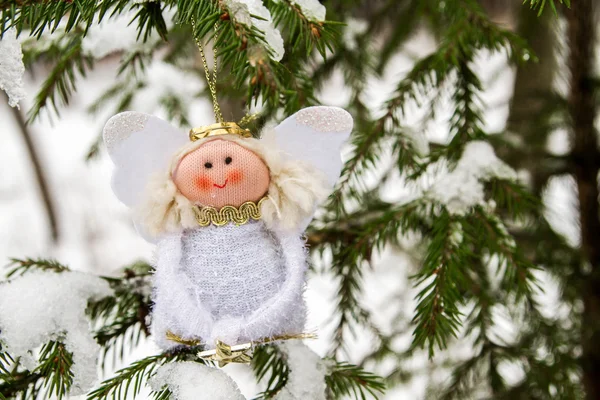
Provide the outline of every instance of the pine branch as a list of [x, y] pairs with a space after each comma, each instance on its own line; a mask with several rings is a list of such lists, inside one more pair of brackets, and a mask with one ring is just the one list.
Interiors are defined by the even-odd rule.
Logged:
[[115, 296], [106, 297], [98, 301], [90, 303], [87, 312], [96, 327], [95, 338], [102, 347], [101, 362], [105, 364], [107, 354], [112, 351], [113, 363], [124, 358], [127, 349], [135, 348], [142, 337], [148, 337], [150, 333], [147, 318], [150, 313], [150, 301], [151, 284], [149, 280], [151, 266], [146, 263], [139, 262], [125, 269], [123, 278], [107, 278]]
[[73, 382], [73, 374], [71, 370], [73, 365], [72, 354], [66, 350], [64, 345], [59, 342], [51, 342], [42, 348], [40, 356], [40, 364], [37, 369], [41, 375], [45, 377], [46, 382], [47, 394], [49, 397], [56, 395], [59, 400], [66, 396]]
[[[453, 140], [446, 151], [455, 156], [459, 154], [462, 147], [467, 140], [480, 138], [484, 135], [480, 128], [481, 112], [478, 105], [477, 95], [482, 89], [481, 84], [468, 65], [477, 50], [484, 49], [495, 51], [506, 49], [510, 58], [516, 62], [522, 60], [525, 54], [530, 53], [522, 39], [508, 31], [500, 29], [489, 21], [476, 3], [470, 1], [465, 4], [449, 3], [445, 10], [454, 15], [453, 22], [444, 33], [444, 39], [437, 50], [432, 54], [418, 61], [404, 79], [399, 82], [393, 97], [386, 102], [385, 114], [365, 129], [357, 132], [353, 138], [353, 156], [346, 162], [338, 184], [339, 192], [328, 207], [333, 210], [344, 210], [344, 192], [349, 193], [351, 197], [356, 197], [356, 190], [351, 187], [350, 182], [360, 182], [357, 178], [378, 160], [382, 144], [386, 137], [396, 136], [400, 119], [406, 114], [408, 105], [415, 103], [422, 107], [434, 107], [429, 104], [441, 98], [439, 91], [452, 77], [456, 76], [458, 89], [453, 97], [457, 107], [451, 121]], [[438, 153], [432, 156], [432, 162], [446, 153]], [[414, 162], [414, 166], [419, 166], [419, 162]]]
[[137, 13], [133, 19], [138, 21], [138, 34], [137, 39], [139, 40], [141, 36], [143, 42], [147, 42], [153, 32], [155, 30], [162, 40], [167, 41], [167, 26], [162, 14], [164, 9], [161, 2], [149, 1], [151, 2], [143, 2], [139, 8]]
[[439, 215], [431, 233], [431, 239], [421, 271], [415, 275], [416, 284], [422, 287], [417, 296], [418, 303], [413, 320], [416, 326], [414, 332], [413, 346], [418, 347], [427, 345], [430, 358], [434, 356], [434, 348], [446, 348], [450, 337], [455, 337], [462, 322], [460, 318], [462, 314], [457, 306], [462, 302], [461, 289], [467, 285], [468, 278], [464, 271], [464, 265], [468, 265], [470, 255], [468, 249], [463, 246], [457, 246], [454, 233], [455, 227], [460, 223], [444, 212]]
[[482, 240], [480, 244], [481, 248], [486, 248], [492, 253], [499, 257], [498, 264], [498, 269], [503, 270], [502, 283], [502, 288], [508, 293], [514, 293], [519, 301], [523, 296], [533, 302], [531, 295], [534, 287], [536, 287], [533, 271], [537, 268], [525, 257], [521, 253], [517, 247], [513, 237], [508, 232], [501, 221], [495, 216], [487, 213], [479, 207], [475, 209], [475, 218], [469, 226], [472, 227], [474, 235], [481, 235]]
[[130, 395], [135, 397], [140, 391], [144, 383], [152, 376], [156, 369], [177, 356], [166, 353], [159, 355], [148, 357], [133, 363], [127, 367], [117, 371], [115, 376], [106, 380], [101, 383], [100, 387], [94, 390], [87, 396], [87, 400], [125, 398]]
[[9, 278], [20, 276], [32, 270], [33, 269], [45, 271], [52, 271], [58, 273], [71, 270], [67, 267], [55, 260], [37, 259], [28, 258], [24, 259], [19, 259], [13, 258], [10, 263], [8, 272], [6, 273], [6, 277]]
[[3, 360], [10, 360], [13, 369], [9, 372], [0, 374], [0, 392], [9, 398], [18, 397], [24, 400], [36, 400], [42, 392], [46, 399], [55, 396], [60, 400], [66, 397], [73, 383], [73, 379], [72, 364], [73, 366], [72, 354], [68, 352], [63, 344], [57, 341], [51, 341], [42, 347], [39, 357], [39, 364], [33, 371], [20, 371], [19, 360], [13, 362], [9, 355], [3, 353]]
[[289, 44], [290, 49], [293, 54], [301, 55], [300, 51], [304, 52], [304, 58], [309, 57], [315, 46], [325, 60], [327, 50], [333, 52], [334, 48], [333, 44], [339, 42], [341, 33], [339, 23], [328, 21], [313, 21], [308, 19], [302, 12], [301, 8], [297, 5], [287, 0], [279, 1], [268, 0], [266, 3], [272, 13], [274, 22], [277, 27], [281, 29]]
[[289, 375], [289, 369], [287, 365], [285, 354], [275, 345], [264, 345], [256, 348], [254, 354], [251, 365], [258, 382], [262, 381], [266, 378], [268, 379], [266, 389], [257, 396], [254, 400], [265, 399], [271, 399], [284, 387], [287, 382]]
[[[35, 36], [39, 39], [45, 32], [53, 33], [58, 29], [60, 22], [66, 19], [64, 26], [66, 32], [82, 27], [85, 34], [92, 24], [101, 22], [105, 17], [118, 15], [125, 11], [137, 9], [137, 7], [146, 8], [146, 5], [138, 4], [125, 0], [105, 0], [100, 2], [93, 0], [59, 1], [41, 1], [1, 0], [0, 5], [2, 12], [0, 28], [2, 34], [11, 27], [15, 27], [19, 33], [26, 29], [30, 30], [31, 36]], [[139, 32], [153, 28], [159, 30], [159, 35], [162, 28], [159, 17], [154, 12], [154, 19], [139, 25]], [[145, 16], [152, 19], [142, 12], [139, 16]], [[147, 10], [151, 10], [154, 6], [148, 6]]]
[[72, 94], [75, 90], [75, 85], [77, 73], [85, 78], [87, 69], [92, 67], [93, 63], [92, 58], [83, 54], [82, 49], [82, 44], [83, 32], [71, 38], [64, 46], [51, 72], [42, 85], [35, 99], [34, 104], [29, 112], [28, 119], [30, 123], [38, 117], [42, 109], [50, 105], [58, 113], [59, 105], [67, 105]]
[[334, 399], [340, 399], [346, 396], [352, 395], [355, 399], [366, 399], [368, 394], [377, 400], [379, 394], [384, 394], [385, 386], [381, 378], [356, 366], [343, 362], [337, 362], [331, 369], [330, 373], [326, 377], [326, 384], [330, 393], [330, 397]]
[[[342, 362], [336, 362], [325, 377], [325, 381], [328, 392], [328, 398], [337, 399], [352, 395], [356, 399], [365, 399], [368, 393], [375, 398], [384, 391], [385, 387], [380, 377], [368, 372], [357, 366]], [[254, 399], [270, 399], [276, 396], [287, 383], [290, 371], [287, 365], [286, 356], [275, 344], [257, 347], [252, 362], [252, 368], [258, 381], [262, 381], [268, 378], [266, 389]]]
[[[549, 4], [554, 14], [558, 16], [558, 12], [556, 6], [555, 0], [523, 0], [523, 4], [529, 4], [530, 8], [534, 10], [538, 10], [538, 16], [541, 16], [544, 10], [546, 5]], [[558, 0], [560, 4], [563, 4], [570, 8], [571, 4], [570, 0]]]
[[170, 400], [172, 395], [172, 392], [167, 388], [163, 389], [163, 390], [156, 392], [153, 391], [151, 394], [153, 400]]

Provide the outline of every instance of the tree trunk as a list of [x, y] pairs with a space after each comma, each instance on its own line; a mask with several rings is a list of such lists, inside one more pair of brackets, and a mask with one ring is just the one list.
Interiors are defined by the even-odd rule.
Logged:
[[11, 111], [17, 123], [28, 154], [33, 166], [34, 175], [40, 194], [44, 210], [47, 217], [52, 242], [55, 243], [59, 240], [59, 232], [55, 209], [43, 170], [28, 127], [24, 117], [20, 110], [15, 107], [11, 107]]
[[569, 63], [570, 81], [569, 109], [572, 122], [572, 165], [578, 189], [582, 261], [582, 272], [583, 282], [582, 293], [584, 305], [582, 328], [582, 363], [584, 384], [588, 399], [600, 399], [600, 232], [600, 225], [598, 195], [598, 162], [599, 156], [597, 135], [594, 124], [595, 117], [594, 88], [592, 80], [594, 61], [594, 26], [592, 0], [579, 0], [572, 5], [572, 9], [567, 11], [568, 33], [570, 52]]
[[547, 138], [551, 131], [549, 126], [540, 123], [540, 117], [547, 104], [547, 97], [553, 93], [553, 85], [557, 70], [557, 62], [555, 52], [556, 35], [554, 31], [555, 17], [548, 12], [539, 17], [535, 11], [521, 4], [521, 0], [516, 5], [518, 11], [517, 32], [531, 47], [540, 62], [529, 62], [518, 66], [514, 86], [514, 90], [507, 122], [507, 131], [516, 133], [525, 143], [521, 151], [517, 152], [512, 149], [501, 149], [501, 156], [516, 169], [525, 169], [530, 173], [533, 193], [539, 196], [545, 186], [550, 175], [545, 165], [539, 162], [541, 155], [546, 153], [546, 146]]

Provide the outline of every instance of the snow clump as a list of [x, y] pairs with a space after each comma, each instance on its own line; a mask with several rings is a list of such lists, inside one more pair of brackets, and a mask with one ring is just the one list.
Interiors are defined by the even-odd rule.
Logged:
[[18, 106], [19, 102], [24, 99], [26, 95], [23, 80], [25, 69], [23, 61], [23, 55], [20, 42], [17, 39], [15, 28], [10, 28], [3, 36], [0, 40], [0, 90], [5, 91], [9, 99], [8, 104], [12, 107]]
[[20, 357], [23, 364], [27, 369], [32, 370], [36, 367], [36, 361], [30, 353], [52, 340], [63, 342], [67, 351], [72, 353], [73, 362], [72, 371], [74, 376], [70, 395], [83, 394], [93, 386], [97, 378], [97, 359], [100, 349], [90, 329], [90, 325], [85, 313], [89, 300], [97, 300], [113, 294], [107, 282], [96, 276], [79, 272], [60, 272], [34, 271], [8, 282], [3, 282], [0, 286], [0, 338], [6, 351], [14, 358]]
[[326, 8], [317, 0], [291, 0], [291, 3], [297, 5], [300, 9], [306, 18], [311, 21], [324, 21], [326, 14]]
[[236, 383], [226, 373], [219, 369], [208, 367], [202, 364], [188, 361], [189, 362], [176, 362], [164, 365], [159, 368], [154, 376], [150, 379], [149, 384], [154, 391], [158, 392], [167, 387], [172, 393], [174, 400], [245, 400]]
[[[271, 51], [270, 57], [275, 61], [279, 61], [283, 58], [284, 52], [284, 43], [280, 31], [274, 25], [270, 12], [264, 5], [261, 0], [225, 0], [224, 3], [231, 14], [232, 18], [239, 23], [244, 25], [249, 28], [254, 27], [263, 32], [265, 41], [268, 45]], [[254, 14], [262, 19], [253, 17]]]
[[328, 369], [326, 363], [315, 353], [300, 341], [290, 341], [280, 345], [281, 350], [287, 355], [287, 362], [290, 372], [287, 383], [282, 389], [274, 398], [274, 400], [303, 400], [307, 399], [316, 400], [326, 400], [326, 387], [325, 378]]
[[478, 205], [485, 205], [484, 182], [495, 178], [509, 180], [516, 180], [516, 172], [509, 166], [497, 157], [491, 145], [483, 141], [472, 141], [466, 145], [462, 155], [456, 166], [452, 171], [444, 173], [429, 190], [428, 194], [431, 199], [444, 205], [451, 215], [465, 215], [474, 207]]

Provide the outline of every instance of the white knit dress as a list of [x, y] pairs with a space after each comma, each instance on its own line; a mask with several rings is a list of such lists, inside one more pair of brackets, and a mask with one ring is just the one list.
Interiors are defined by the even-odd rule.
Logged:
[[216, 339], [232, 345], [278, 335], [303, 333], [305, 318], [303, 295], [306, 266], [306, 256], [303, 243], [298, 235], [282, 234], [268, 230], [262, 221], [252, 221], [240, 226], [230, 223], [222, 227], [212, 226], [202, 227], [163, 237], [158, 243], [156, 269], [154, 280], [154, 307], [152, 317], [153, 336], [159, 345], [165, 349], [179, 345], [166, 339], [166, 332], [170, 331], [185, 339], [199, 339], [209, 348], [213, 347]]

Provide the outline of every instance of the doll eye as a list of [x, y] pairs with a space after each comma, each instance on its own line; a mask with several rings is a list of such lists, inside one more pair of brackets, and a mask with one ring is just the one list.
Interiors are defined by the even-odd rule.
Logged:
[[205, 168], [209, 169], [212, 168], [213, 165], [211, 164], [213, 163], [207, 162], [204, 164]]
[[225, 162], [227, 165], [231, 163], [232, 162], [232, 158], [230, 157], [226, 157], [225, 160]]

